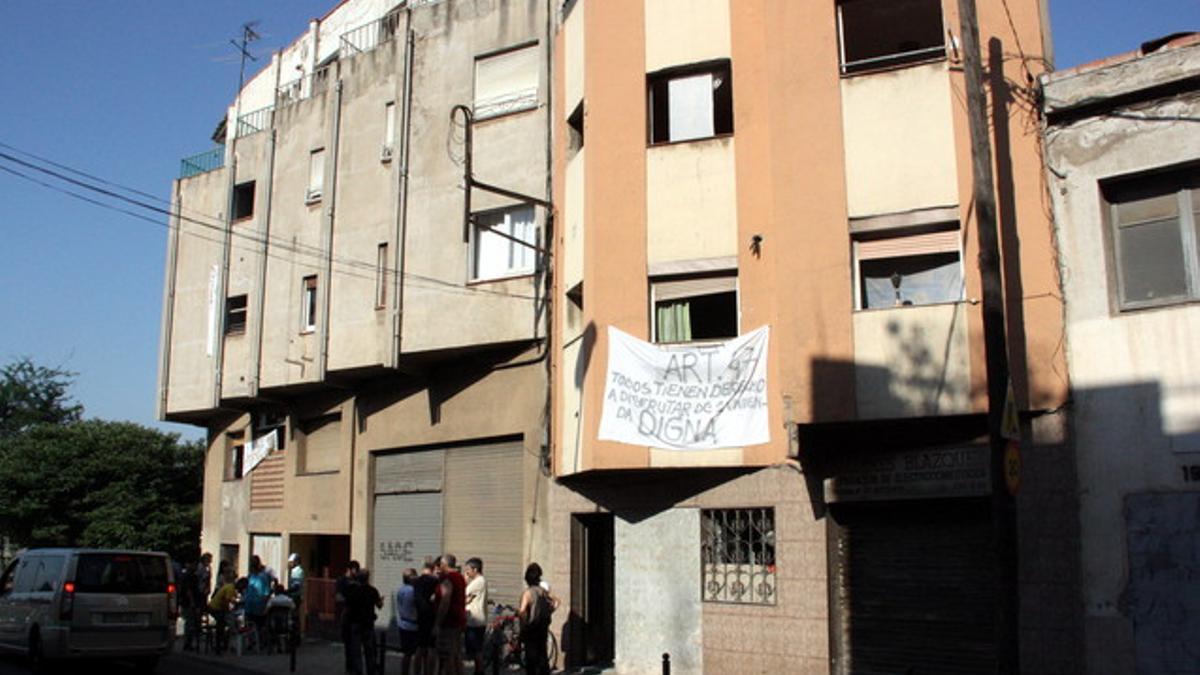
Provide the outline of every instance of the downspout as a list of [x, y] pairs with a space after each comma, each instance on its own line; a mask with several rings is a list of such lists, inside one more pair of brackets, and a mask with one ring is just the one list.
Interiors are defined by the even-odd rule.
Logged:
[[263, 232], [260, 258], [258, 262], [258, 280], [254, 303], [254, 315], [256, 319], [251, 325], [254, 334], [250, 335], [254, 348], [250, 370], [250, 396], [256, 397], [259, 391], [263, 348], [263, 337], [265, 322], [264, 311], [268, 272], [268, 260], [270, 249], [272, 202], [277, 135], [273, 115], [268, 148], [267, 178], [262, 197], [265, 204], [263, 216]]
[[396, 219], [396, 245], [391, 269], [397, 270], [392, 285], [394, 289], [392, 303], [392, 343], [387, 366], [393, 369], [399, 368], [402, 336], [403, 312], [404, 301], [403, 296], [406, 254], [407, 196], [409, 165], [409, 151], [411, 132], [412, 78], [415, 37], [411, 26], [412, 18], [412, 8], [406, 8], [406, 34], [403, 71], [404, 81], [402, 87], [400, 149], [397, 192], [398, 200]]
[[341, 113], [342, 105], [343, 82], [339, 75], [335, 88], [335, 100], [332, 113], [330, 155], [329, 165], [325, 169], [329, 177], [329, 185], [328, 198], [324, 212], [326, 223], [323, 234], [322, 245], [325, 256], [324, 282], [319, 284], [322, 306], [319, 321], [319, 349], [317, 365], [317, 381], [324, 381], [327, 373], [330, 330], [331, 325], [329, 313], [331, 305], [333, 254], [333, 232], [335, 221]]
[[181, 224], [182, 200], [181, 180], [176, 179], [174, 188], [175, 198], [173, 204], [171, 217], [173, 224], [168, 230], [166, 273], [166, 283], [164, 287], [160, 332], [160, 359], [158, 379], [158, 394], [156, 402], [156, 418], [161, 421], [165, 419], [167, 415], [173, 329], [173, 311], [176, 292], [178, 249]]

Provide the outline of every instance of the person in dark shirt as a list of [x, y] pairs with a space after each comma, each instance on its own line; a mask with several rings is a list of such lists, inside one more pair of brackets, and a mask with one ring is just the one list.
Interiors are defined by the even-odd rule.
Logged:
[[342, 641], [344, 648], [344, 657], [345, 673], [354, 672], [353, 665], [351, 638], [351, 625], [350, 618], [347, 608], [347, 597], [352, 586], [357, 583], [357, 576], [361, 565], [355, 560], [351, 560], [348, 564], [344, 574], [335, 582], [335, 602], [340, 623]]
[[375, 633], [376, 610], [383, 605], [382, 597], [376, 588], [369, 583], [369, 571], [363, 567], [357, 574], [356, 582], [347, 586], [346, 601], [346, 612], [349, 617], [352, 667], [348, 671], [356, 675], [362, 675], [364, 662], [366, 675], [375, 675], [378, 666]]
[[421, 570], [421, 574], [413, 582], [414, 592], [417, 609], [417, 642], [415, 663], [422, 673], [437, 673], [437, 655], [435, 647], [434, 629], [436, 620], [436, 595], [440, 581], [435, 574], [435, 566], [432, 560], [427, 560]]

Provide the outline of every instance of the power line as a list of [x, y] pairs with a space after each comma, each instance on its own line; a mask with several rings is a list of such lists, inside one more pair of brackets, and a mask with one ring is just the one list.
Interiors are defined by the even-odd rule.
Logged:
[[[76, 186], [132, 205], [145, 210], [199, 226], [223, 235], [227, 227], [221, 218], [201, 214], [198, 218], [185, 215], [182, 209], [162, 207], [100, 187], [24, 160], [0, 151], [0, 158]], [[231, 228], [231, 235], [258, 247], [238, 246], [239, 250], [257, 254], [265, 246], [266, 255], [281, 261], [294, 262], [292, 258], [279, 254], [285, 252], [311, 257], [323, 263], [327, 254], [323, 249], [269, 235], [259, 236], [238, 228]], [[157, 220], [37, 179], [8, 167], [1, 167], [8, 173], [90, 204], [111, 210], [214, 243], [224, 243], [221, 239], [210, 238], [169, 223], [165, 225]], [[400, 277], [414, 283], [419, 287], [470, 296], [483, 294], [539, 301], [543, 296], [522, 294], [475, 287], [465, 287], [449, 281], [406, 271]], [[375, 271], [381, 270], [388, 274], [396, 275], [399, 270], [388, 266], [379, 267], [376, 262], [330, 253], [328, 258], [343, 269], [331, 270], [336, 273], [375, 282]], [[10, 149], [79, 176], [83, 176], [100, 183], [157, 201], [166, 202], [145, 192], [124, 186], [16, 148], [0, 141], [0, 146]], [[356, 274], [353, 269], [369, 270], [370, 274]]]

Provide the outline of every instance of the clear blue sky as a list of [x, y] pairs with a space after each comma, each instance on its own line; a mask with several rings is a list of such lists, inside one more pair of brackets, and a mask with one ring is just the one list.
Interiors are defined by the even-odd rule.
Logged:
[[[304, 31], [310, 18], [323, 14], [336, 0], [2, 0], [0, 12], [0, 142], [166, 200], [181, 158], [211, 147], [209, 137], [237, 87], [238, 65], [230, 39], [238, 36], [241, 23], [256, 19], [263, 38], [252, 50], [265, 57]], [[153, 419], [166, 230], [166, 216], [155, 217], [158, 225], [87, 204], [0, 171], [0, 317], [0, 363], [25, 354], [42, 364], [67, 368], [79, 374], [73, 393], [89, 416], [150, 424], [196, 437], [203, 433], [193, 427], [157, 424]], [[1200, 0], [1050, 0], [1057, 64], [1061, 68], [1136, 48], [1141, 41], [1175, 31], [1200, 30]], [[0, 159], [0, 166], [28, 171]]]

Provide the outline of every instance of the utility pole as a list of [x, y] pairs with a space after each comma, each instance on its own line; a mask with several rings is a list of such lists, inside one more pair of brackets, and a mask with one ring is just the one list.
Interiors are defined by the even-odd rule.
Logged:
[[[1014, 501], [1004, 480], [1004, 440], [1001, 431], [1005, 399], [1008, 393], [1008, 347], [1004, 322], [1004, 293], [1000, 261], [1000, 245], [996, 225], [996, 198], [988, 123], [988, 97], [983, 85], [983, 62], [979, 47], [979, 24], [974, 0], [959, 0], [959, 19], [962, 42], [962, 69], [966, 83], [967, 117], [971, 132], [971, 164], [974, 177], [973, 199], [979, 238], [979, 271], [983, 284], [983, 313], [984, 357], [988, 366], [988, 438], [991, 449], [991, 516], [996, 548], [996, 652], [997, 674], [1018, 674], [1018, 586], [1016, 582], [1016, 527]], [[995, 61], [991, 68], [1004, 67]]]
[[[975, 0], [958, 0], [971, 148], [973, 179], [973, 197], [980, 251], [978, 260], [982, 285], [982, 306], [988, 398], [988, 431], [991, 454], [992, 514], [997, 573], [996, 628], [998, 674], [1018, 673], [1018, 600], [1015, 504], [1004, 480], [1004, 459], [1005, 442], [1001, 429], [1009, 376], [1004, 304], [997, 226], [997, 215], [991, 146], [987, 118], [987, 95], [985, 90]], [[1002, 68], [1002, 63], [990, 63], [991, 68]]]

